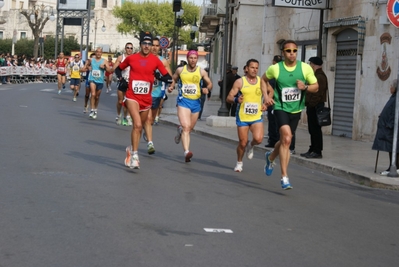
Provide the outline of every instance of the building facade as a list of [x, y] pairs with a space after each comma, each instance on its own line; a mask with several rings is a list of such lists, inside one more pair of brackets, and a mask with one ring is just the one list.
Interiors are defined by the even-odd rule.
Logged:
[[[271, 63], [273, 56], [280, 53], [281, 44], [284, 40], [293, 39], [299, 43], [298, 59], [307, 62], [310, 57], [320, 55], [324, 61], [323, 68], [329, 80], [329, 93], [332, 110], [332, 126], [323, 127], [324, 133], [360, 140], [373, 140], [376, 130], [378, 117], [384, 105], [390, 96], [389, 85], [398, 76], [399, 52], [399, 30], [388, 21], [386, 11], [388, 1], [382, 0], [370, 1], [358, 0], [348, 1], [340, 0], [330, 1], [328, 8], [324, 10], [274, 6], [272, 0], [259, 1], [255, 0], [244, 2], [232, 3], [229, 39], [228, 61], [239, 66], [243, 66], [248, 58], [257, 58], [260, 62], [260, 76]], [[210, 28], [209, 17], [202, 12], [202, 17], [200, 31], [207, 32], [208, 37], [216, 39], [218, 35], [222, 35], [221, 29], [223, 22], [223, 17], [219, 19], [213, 33], [204, 30]], [[222, 47], [215, 42], [213, 48], [213, 56], [221, 52]], [[220, 77], [220, 69], [211, 68], [215, 77]], [[218, 5], [217, 0], [214, 0], [203, 5]], [[300, 3], [304, 1], [283, 1], [293, 3]], [[212, 57], [211, 62], [222, 61]], [[306, 116], [300, 122], [306, 125]]]

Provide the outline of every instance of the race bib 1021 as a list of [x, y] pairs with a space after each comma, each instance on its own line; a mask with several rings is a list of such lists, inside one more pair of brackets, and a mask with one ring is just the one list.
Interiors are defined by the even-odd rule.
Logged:
[[301, 99], [301, 93], [299, 89], [295, 87], [291, 87], [293, 88], [283, 88], [282, 91], [282, 102], [293, 102], [300, 101]]

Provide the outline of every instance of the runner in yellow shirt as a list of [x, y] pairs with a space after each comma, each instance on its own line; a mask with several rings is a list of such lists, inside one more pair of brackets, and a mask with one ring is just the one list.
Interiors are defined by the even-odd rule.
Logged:
[[70, 76], [70, 87], [74, 94], [73, 97], [73, 101], [76, 102], [76, 97], [78, 96], [80, 88], [81, 80], [81, 69], [84, 65], [81, 59], [79, 54], [74, 55], [74, 61], [71, 61], [69, 65], [71, 75]]
[[[239, 141], [237, 148], [237, 163], [234, 169], [237, 172], [242, 172], [243, 168], [243, 163], [242, 161], [245, 150], [248, 159], [253, 159], [253, 147], [261, 143], [263, 139], [264, 131], [262, 112], [266, 110], [268, 104], [271, 105], [271, 99], [267, 94], [267, 87], [261, 88], [260, 79], [257, 75], [259, 66], [259, 62], [255, 59], [251, 59], [247, 61], [246, 66], [247, 71], [245, 75], [234, 82], [233, 86], [228, 95], [226, 101], [232, 104], [237, 103], [236, 116], [236, 122]], [[250, 130], [253, 137], [252, 141], [248, 141], [248, 134]]]

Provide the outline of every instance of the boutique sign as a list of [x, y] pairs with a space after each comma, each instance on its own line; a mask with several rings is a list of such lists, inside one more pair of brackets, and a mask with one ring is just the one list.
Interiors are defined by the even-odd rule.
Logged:
[[313, 9], [328, 9], [328, 6], [329, 0], [273, 0], [273, 6], [284, 7], [304, 8]]

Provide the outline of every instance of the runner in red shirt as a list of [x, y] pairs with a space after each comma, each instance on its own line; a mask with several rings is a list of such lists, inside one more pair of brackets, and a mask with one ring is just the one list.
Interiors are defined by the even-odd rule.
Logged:
[[65, 89], [66, 77], [66, 70], [68, 63], [68, 59], [64, 57], [64, 53], [62, 52], [61, 51], [55, 65], [57, 70], [58, 89], [58, 94], [61, 94], [61, 85], [63, 89]]
[[[125, 105], [126, 105], [133, 120], [133, 126], [131, 136], [131, 146], [126, 147], [126, 154], [125, 165], [131, 168], [139, 169], [138, 147], [144, 123], [148, 117], [149, 112], [152, 105], [152, 98], [151, 94], [155, 71], [158, 70], [163, 76], [163, 80], [172, 82], [171, 77], [160, 59], [151, 53], [152, 39], [152, 34], [148, 32], [142, 32], [140, 35], [140, 52], [129, 56], [125, 60], [119, 64], [119, 71], [124, 69], [129, 66], [130, 67], [129, 82], [129, 86], [126, 92]], [[115, 63], [114, 68], [118, 67]], [[174, 86], [174, 81], [171, 85]]]

